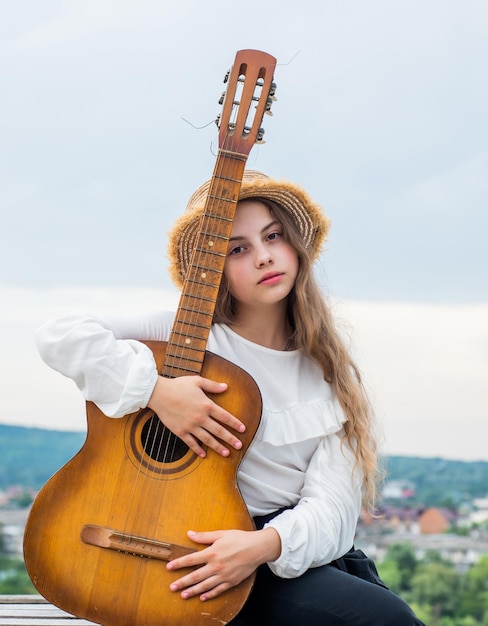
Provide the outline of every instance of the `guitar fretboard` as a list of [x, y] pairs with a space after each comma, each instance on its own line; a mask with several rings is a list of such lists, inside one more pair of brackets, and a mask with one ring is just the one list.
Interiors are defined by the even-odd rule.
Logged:
[[173, 377], [184, 375], [199, 374], [201, 370], [223, 272], [232, 225], [247, 157], [247, 155], [220, 149], [215, 167], [190, 264], [188, 269], [172, 331], [168, 344], [162, 376]]

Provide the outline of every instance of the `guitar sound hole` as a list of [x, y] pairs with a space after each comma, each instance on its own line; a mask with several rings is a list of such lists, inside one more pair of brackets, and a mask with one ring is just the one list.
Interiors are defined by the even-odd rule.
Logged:
[[144, 450], [149, 457], [155, 461], [162, 463], [168, 463], [177, 461], [183, 457], [189, 450], [188, 446], [179, 438], [173, 434], [170, 430], [165, 427], [156, 415], [154, 415], [147, 420], [142, 429], [141, 436], [141, 440]]

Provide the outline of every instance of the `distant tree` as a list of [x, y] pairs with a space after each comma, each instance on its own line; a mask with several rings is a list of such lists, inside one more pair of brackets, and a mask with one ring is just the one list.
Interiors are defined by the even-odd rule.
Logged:
[[397, 563], [391, 559], [386, 559], [378, 564], [378, 572], [380, 576], [385, 583], [390, 589], [396, 593], [401, 593], [401, 573]]
[[419, 566], [411, 581], [412, 599], [417, 603], [421, 605], [430, 605], [432, 609], [433, 621], [434, 624], [440, 624], [439, 619], [444, 616], [454, 616], [458, 607], [459, 597], [460, 578], [452, 564], [437, 562], [428, 562]]
[[433, 563], [444, 564], [449, 567], [453, 566], [452, 562], [441, 555], [443, 554], [437, 550], [431, 549], [426, 551], [422, 560], [423, 564]]
[[19, 559], [8, 559], [4, 557], [0, 561], [0, 594], [11, 594], [15, 595], [22, 594], [33, 594], [37, 592], [28, 575], [23, 562]]
[[485, 619], [484, 623], [488, 624], [488, 554], [483, 556], [480, 560], [467, 571], [462, 580], [461, 598], [460, 603], [462, 614], [471, 615], [479, 620]]
[[420, 620], [425, 624], [432, 626], [436, 626], [433, 622], [432, 615], [432, 611], [430, 606], [424, 605], [423, 606], [415, 603], [416, 602], [409, 602], [410, 605], [415, 614], [418, 618]]
[[452, 618], [443, 618], [440, 622], [440, 626], [485, 626], [485, 623], [481, 623], [476, 619], [469, 615], [462, 617], [456, 618], [450, 619]]
[[21, 508], [25, 508], [31, 505], [33, 501], [33, 497], [31, 492], [27, 490], [24, 490], [21, 495], [14, 499], [13, 503], [18, 507]]
[[[397, 571], [395, 574], [399, 580], [390, 580], [391, 588], [398, 593], [402, 593], [411, 589], [411, 581], [417, 569], [418, 563], [413, 547], [408, 543], [398, 543], [389, 547], [386, 553], [384, 560], [379, 566], [379, 571], [382, 576], [384, 571], [387, 577], [389, 572], [392, 577], [395, 565]], [[389, 583], [385, 580], [388, 585]]]

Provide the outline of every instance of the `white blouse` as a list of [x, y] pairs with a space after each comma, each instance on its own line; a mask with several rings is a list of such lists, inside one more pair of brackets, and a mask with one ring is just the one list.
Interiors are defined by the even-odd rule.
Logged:
[[[311, 567], [322, 565], [340, 557], [352, 547], [361, 501], [361, 473], [355, 466], [354, 455], [342, 437], [345, 415], [319, 367], [299, 351], [276, 351], [248, 341], [226, 326], [217, 324], [212, 326], [207, 346], [208, 350], [239, 365], [253, 377], [262, 393], [263, 409], [260, 426], [239, 468], [238, 484], [251, 516], [268, 514], [284, 507], [294, 507], [281, 513], [269, 523], [280, 535], [282, 546], [281, 556], [269, 565], [273, 572], [284, 578], [298, 577]], [[174, 312], [158, 312], [149, 315], [101, 320], [90, 315], [74, 314], [50, 321], [37, 330], [36, 340], [40, 355], [46, 363], [75, 382], [86, 400], [93, 401], [107, 416], [120, 417], [147, 406], [158, 376], [152, 351], [139, 341], [146, 340], [168, 341], [174, 317]]]

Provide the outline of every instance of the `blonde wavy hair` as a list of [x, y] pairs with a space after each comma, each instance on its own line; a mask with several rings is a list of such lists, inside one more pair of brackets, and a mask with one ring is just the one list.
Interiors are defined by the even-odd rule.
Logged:
[[[378, 448], [373, 411], [364, 386], [359, 369], [351, 357], [343, 339], [338, 331], [332, 314], [318, 285], [314, 274], [310, 251], [306, 248], [293, 217], [278, 204], [265, 198], [253, 197], [254, 200], [263, 202], [269, 209], [271, 213], [282, 225], [284, 239], [292, 245], [297, 252], [299, 263], [298, 274], [294, 288], [288, 297], [288, 317], [293, 333], [293, 340], [296, 347], [311, 358], [321, 367], [326, 381], [330, 383], [348, 419], [344, 426], [346, 439], [354, 453], [356, 462], [363, 474], [365, 504], [373, 509], [378, 478]], [[222, 279], [213, 320], [214, 323], [233, 323], [236, 315], [236, 303], [230, 291], [224, 274]]]

